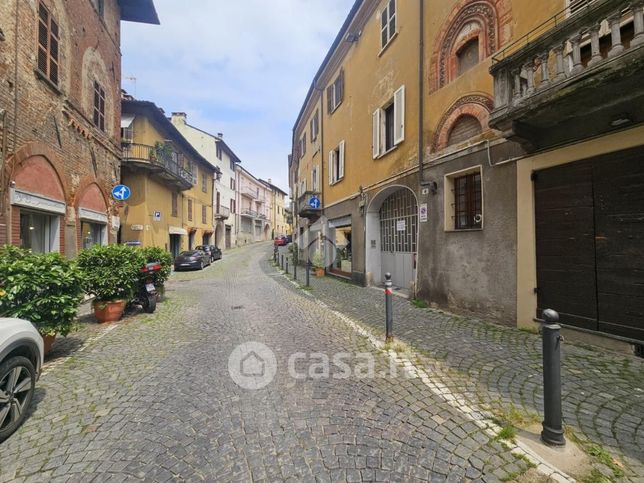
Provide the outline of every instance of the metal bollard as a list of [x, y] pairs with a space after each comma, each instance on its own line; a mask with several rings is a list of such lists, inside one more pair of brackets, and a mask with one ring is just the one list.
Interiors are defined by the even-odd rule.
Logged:
[[281, 262], [280, 266], [283, 271], [284, 269], [284, 256], [282, 253], [280, 256]]
[[297, 257], [296, 253], [294, 253], [293, 258], [293, 279], [296, 280], [297, 280]]
[[287, 255], [285, 262], [285, 271], [288, 276], [289, 271], [288, 266], [288, 257]]
[[278, 249], [278, 248], [275, 244], [274, 248], [273, 259], [275, 265], [277, 265]]
[[393, 307], [392, 300], [393, 294], [392, 289], [391, 274], [386, 272], [385, 277], [385, 296], [386, 318], [386, 342], [391, 342], [393, 339]]
[[310, 287], [310, 279], [311, 263], [310, 259], [308, 259], [306, 265], [306, 274], [305, 272], [306, 287]]
[[544, 324], [542, 328], [543, 354], [544, 403], [544, 419], [542, 425], [541, 440], [548, 445], [559, 446], [565, 446], [565, 441], [562, 420], [561, 383], [561, 367], [560, 344], [563, 339], [560, 334], [559, 314], [551, 309], [545, 309], [543, 313]]

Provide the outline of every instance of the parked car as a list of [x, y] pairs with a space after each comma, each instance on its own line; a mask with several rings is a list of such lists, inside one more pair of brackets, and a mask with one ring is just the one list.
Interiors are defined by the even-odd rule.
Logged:
[[288, 240], [286, 236], [279, 236], [274, 239], [274, 245], [277, 246], [284, 246], [288, 244]]
[[209, 254], [201, 250], [188, 250], [180, 253], [174, 260], [174, 269], [177, 271], [188, 269], [197, 269], [202, 270], [203, 268], [211, 263], [211, 258]]
[[0, 318], [0, 442], [4, 441], [23, 423], [34, 395], [35, 385], [40, 374], [44, 355], [44, 347], [42, 338], [36, 329], [29, 321], [13, 318]]
[[292, 235], [287, 235], [286, 238], [286, 244], [292, 243], [293, 241]]
[[213, 261], [218, 260], [222, 258], [222, 254], [221, 250], [217, 247], [213, 245], [201, 245], [196, 247], [197, 250], [201, 250], [209, 254], [210, 256], [211, 261]]

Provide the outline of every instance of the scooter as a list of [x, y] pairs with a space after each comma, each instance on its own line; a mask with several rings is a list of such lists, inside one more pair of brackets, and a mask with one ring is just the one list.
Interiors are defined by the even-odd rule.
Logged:
[[161, 265], [159, 263], [153, 262], [140, 269], [140, 276], [137, 291], [133, 303], [141, 305], [143, 309], [146, 313], [152, 313], [156, 310], [157, 292], [154, 282], [155, 274], [161, 269]]

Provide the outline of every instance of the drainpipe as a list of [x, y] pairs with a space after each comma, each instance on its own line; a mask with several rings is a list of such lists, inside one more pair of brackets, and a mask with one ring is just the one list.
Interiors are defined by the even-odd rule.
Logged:
[[424, 121], [424, 66], [425, 62], [424, 33], [424, 0], [419, 0], [419, 41], [418, 90], [419, 94], [418, 107], [418, 146], [419, 168], [419, 179], [421, 187], [422, 186], [430, 183], [424, 179], [424, 137], [423, 133]]

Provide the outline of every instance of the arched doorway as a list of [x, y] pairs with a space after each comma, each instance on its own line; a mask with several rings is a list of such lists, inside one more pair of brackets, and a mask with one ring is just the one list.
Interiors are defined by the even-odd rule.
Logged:
[[403, 289], [409, 289], [416, 281], [416, 266], [418, 219], [418, 206], [416, 196], [409, 188], [402, 186], [391, 186], [378, 193], [370, 203], [367, 211], [366, 222], [367, 243], [366, 268], [372, 284], [377, 285], [384, 283], [384, 274], [388, 272], [392, 274], [392, 281], [394, 286]]

